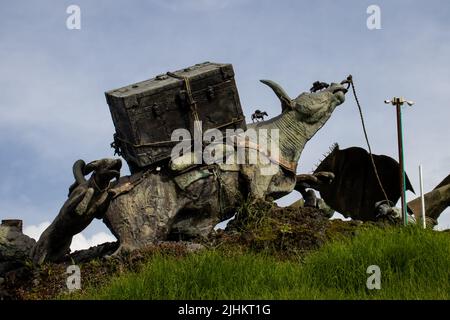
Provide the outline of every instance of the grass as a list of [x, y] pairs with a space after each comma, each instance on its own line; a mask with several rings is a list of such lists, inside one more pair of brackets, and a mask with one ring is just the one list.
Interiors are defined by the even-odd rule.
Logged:
[[[235, 253], [231, 250], [207, 250], [182, 257], [177, 257], [158, 254], [149, 259], [139, 271], [126, 273], [112, 279], [105, 286], [85, 288], [83, 292], [64, 296], [70, 299], [450, 299], [450, 234], [423, 229], [408, 227], [371, 228], [362, 230], [354, 237], [332, 241], [301, 259], [280, 260], [272, 255], [248, 252]], [[366, 285], [367, 277], [366, 268], [371, 265], [378, 265], [381, 270], [381, 290], [367, 290]]]

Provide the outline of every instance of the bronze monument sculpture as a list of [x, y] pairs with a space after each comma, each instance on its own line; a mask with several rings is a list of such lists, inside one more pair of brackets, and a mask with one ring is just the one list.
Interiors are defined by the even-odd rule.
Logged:
[[[102, 219], [120, 243], [115, 253], [137, 249], [158, 241], [188, 239], [207, 236], [219, 222], [229, 219], [244, 202], [277, 200], [295, 190], [299, 191], [305, 200], [305, 206], [315, 207], [328, 206], [352, 218], [366, 221], [377, 219], [377, 211], [384, 208], [379, 205], [382, 199], [394, 204], [400, 195], [394, 177], [399, 163], [386, 156], [374, 156], [381, 179], [387, 189], [388, 199], [384, 199], [377, 188], [368, 160], [368, 154], [361, 148], [340, 149], [336, 146], [312, 174], [297, 174], [297, 163], [306, 144], [325, 124], [337, 106], [343, 104], [351, 77], [339, 83], [315, 82], [311, 90], [291, 99], [281, 86], [271, 80], [260, 80], [273, 90], [281, 102], [281, 113], [269, 120], [246, 124], [241, 108], [231, 65], [208, 62], [105, 93], [116, 129], [113, 146], [118, 154], [123, 156], [130, 167], [131, 175], [120, 177], [121, 159], [102, 159], [86, 164], [80, 159], [73, 167], [75, 182], [69, 189], [69, 197], [53, 222], [44, 232], [31, 252], [35, 263], [60, 260], [68, 253], [72, 237], [88, 226], [94, 218]], [[233, 129], [231, 148], [227, 141], [200, 141], [200, 146], [206, 149], [212, 146], [215, 159], [226, 160], [217, 162], [193, 161], [199, 154], [189, 149], [175, 155], [171, 151], [181, 142], [172, 134], [178, 127], [194, 137], [207, 129], [216, 130], [220, 133]], [[435, 220], [450, 203], [450, 184], [448, 176], [435, 190], [428, 194], [428, 210]], [[413, 214], [420, 214], [416, 200], [408, 204]], [[267, 151], [258, 139], [266, 140], [275, 149]], [[323, 198], [318, 200], [312, 189], [318, 190]], [[255, 163], [250, 161], [252, 152], [257, 155]], [[239, 162], [239, 150], [245, 161]], [[255, 118], [263, 117], [265, 113], [260, 112]], [[85, 176], [92, 172], [91, 177], [86, 180]]]
[[[180, 171], [170, 162], [165, 164], [148, 157], [139, 157], [139, 152], [135, 152], [131, 162], [132, 175], [121, 178], [107, 187], [111, 179], [118, 176], [119, 160], [102, 160], [96, 163], [94, 175], [85, 183], [81, 179], [93, 165], [89, 164], [83, 169], [82, 163], [76, 162], [74, 172], [78, 187], [72, 188], [68, 199], [57, 218], [41, 237], [33, 251], [33, 257], [36, 262], [58, 260], [66, 253], [72, 236], [86, 227], [94, 217], [101, 218], [119, 240], [120, 246], [118, 251], [135, 249], [159, 240], [178, 239], [187, 239], [198, 236], [204, 236], [211, 232], [216, 224], [233, 216], [242, 201], [254, 201], [258, 199], [277, 199], [293, 191], [296, 184], [296, 172], [297, 164], [304, 146], [327, 121], [336, 107], [344, 102], [346, 90], [343, 84], [333, 83], [321, 92], [303, 93], [293, 100], [276, 82], [266, 80], [261, 81], [272, 88], [282, 103], [282, 114], [268, 120], [247, 126], [258, 133], [273, 129], [279, 130], [279, 140], [274, 142], [279, 150], [279, 157], [275, 160], [268, 156], [270, 164], [260, 160], [254, 164], [203, 164], [191, 166]], [[159, 81], [167, 81], [181, 91], [188, 102], [188, 111], [198, 111], [202, 106], [197, 104], [204, 103], [220, 95], [220, 90], [212, 86], [205, 91], [206, 99], [196, 96], [197, 101], [191, 101], [198, 91], [195, 80], [195, 71], [204, 68], [204, 64], [183, 72], [194, 73], [193, 80], [173, 73], [168, 78], [159, 75]], [[147, 100], [149, 114], [155, 117], [164, 117], [157, 112], [167, 110]], [[226, 76], [224, 81], [232, 85], [230, 69], [221, 65], [221, 74]], [[130, 147], [142, 150], [147, 146], [124, 146], [124, 139], [122, 135], [117, 141], [126, 153]], [[263, 168], [273, 165], [272, 160], [276, 162], [276, 170], [269, 174], [263, 172]], [[136, 107], [131, 106], [133, 111], [139, 109], [139, 98]], [[237, 118], [231, 125], [241, 125]], [[206, 64], [207, 68], [214, 69], [215, 65]], [[113, 118], [117, 120], [117, 113], [112, 112]], [[138, 113], [129, 113], [134, 116], [139, 119]], [[251, 150], [249, 145], [239, 147]], [[143, 132], [137, 138], [143, 139]], [[235, 114], [240, 115], [240, 107]], [[91, 187], [100, 184], [99, 188]], [[58, 244], [53, 239], [59, 239]]]

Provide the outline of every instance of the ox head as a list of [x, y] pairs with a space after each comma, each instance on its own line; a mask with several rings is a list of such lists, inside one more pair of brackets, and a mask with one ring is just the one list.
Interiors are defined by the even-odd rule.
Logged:
[[319, 121], [323, 118], [330, 115], [334, 109], [345, 101], [345, 95], [348, 88], [344, 85], [349, 83], [348, 79], [338, 83], [332, 83], [326, 88], [317, 92], [307, 92], [300, 94], [296, 99], [291, 99], [281, 86], [270, 80], [261, 80], [261, 82], [269, 86], [273, 90], [280, 100], [282, 105], [282, 113], [292, 110], [296, 111], [298, 120], [307, 123], [314, 123]]
[[94, 181], [99, 188], [102, 189], [109, 185], [110, 181], [113, 179], [119, 179], [122, 163], [120, 159], [112, 159], [106, 158], [104, 159], [96, 160], [91, 162], [86, 165], [83, 160], [79, 160], [74, 163], [73, 167], [73, 171], [75, 182], [69, 189], [69, 195], [74, 190], [76, 186], [84, 184], [88, 182], [85, 177], [89, 174], [92, 173], [91, 179], [96, 179]]
[[120, 171], [122, 164], [121, 159], [112, 159], [107, 158], [103, 159], [97, 160], [88, 163], [84, 169], [84, 175], [94, 172], [96, 176], [100, 179], [108, 182], [113, 179], [119, 179], [120, 175]]

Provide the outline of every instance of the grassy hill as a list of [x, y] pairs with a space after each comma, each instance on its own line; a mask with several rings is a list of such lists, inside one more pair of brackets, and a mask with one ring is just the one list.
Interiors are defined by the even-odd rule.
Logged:
[[[450, 232], [439, 232], [412, 225], [407, 227], [383, 223], [330, 220], [318, 209], [293, 206], [281, 208], [270, 202], [260, 202], [252, 204], [244, 204], [226, 230], [213, 234], [207, 239], [196, 239], [204, 248], [193, 252], [192, 248], [199, 247], [180, 242], [164, 242], [115, 257], [80, 260], [73, 254], [71, 258], [76, 260], [57, 264], [47, 264], [37, 267], [30, 264], [14, 274], [14, 280], [8, 288], [12, 299], [281, 299], [450, 299]], [[80, 266], [82, 289], [73, 293], [68, 293], [66, 267], [74, 263]], [[381, 290], [370, 290], [365, 286], [368, 278], [367, 268], [373, 265], [379, 266], [381, 273]]]
[[[361, 229], [355, 236], [336, 239], [327, 243], [320, 248], [303, 255], [281, 258], [266, 250], [258, 251], [227, 246], [184, 255], [174, 255], [158, 253], [146, 260], [138, 270], [125, 272], [108, 280], [101, 286], [88, 286], [80, 293], [65, 295], [61, 298], [78, 299], [450, 299], [450, 234], [446, 232], [438, 232], [411, 227], [370, 227]], [[381, 290], [369, 290], [365, 287], [368, 275], [365, 271], [369, 265], [378, 265], [381, 270]]]

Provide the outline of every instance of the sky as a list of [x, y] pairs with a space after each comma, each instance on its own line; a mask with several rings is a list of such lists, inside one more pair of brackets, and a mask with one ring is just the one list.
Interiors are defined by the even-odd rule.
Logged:
[[[179, 0], [121, 1], [49, 1], [1, 1], [0, 20], [0, 202], [0, 218], [24, 219], [25, 232], [36, 237], [56, 215], [67, 197], [68, 188], [73, 181], [71, 166], [78, 159], [91, 160], [114, 156], [110, 145], [114, 129], [103, 92], [205, 61], [233, 63], [242, 106], [248, 122], [255, 108], [263, 109], [272, 117], [281, 113], [280, 103], [271, 90], [260, 83], [258, 79], [270, 79], [280, 83], [292, 98], [309, 89], [313, 81], [339, 82], [352, 73], [362, 106], [373, 152], [397, 158], [396, 120], [394, 107], [383, 103], [385, 99], [400, 96], [416, 101], [414, 107], [404, 107], [404, 133], [406, 170], [415, 189], [419, 193], [418, 166], [423, 164], [425, 192], [431, 190], [450, 172], [450, 105], [450, 19], [450, 1], [369, 1], [359, 0], [333, 1]], [[299, 162], [299, 173], [309, 173], [333, 143], [337, 141], [342, 148], [353, 146], [366, 147], [357, 108], [351, 94], [347, 94], [347, 101], [336, 109], [331, 118], [306, 146]], [[77, 237], [72, 249], [114, 239], [101, 221], [96, 221]], [[67, 29], [68, 5], [78, 5], [81, 11], [81, 30]], [[367, 26], [369, 5], [379, 5], [381, 29], [370, 30]], [[439, 229], [450, 228], [450, 209], [439, 220]], [[301, 197], [295, 191], [279, 202], [285, 206]], [[409, 201], [416, 197], [411, 193], [407, 193]]]

